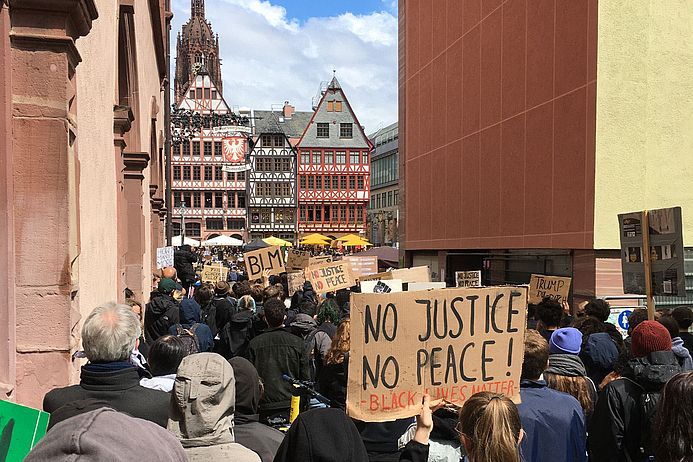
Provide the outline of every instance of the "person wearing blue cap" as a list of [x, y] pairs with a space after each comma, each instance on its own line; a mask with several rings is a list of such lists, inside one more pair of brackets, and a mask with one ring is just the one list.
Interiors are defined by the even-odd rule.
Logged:
[[597, 390], [595, 384], [589, 379], [584, 365], [579, 356], [582, 342], [582, 333], [576, 328], [569, 327], [555, 330], [549, 340], [549, 365], [543, 375], [548, 387], [574, 396], [579, 402], [588, 420], [591, 415], [596, 398]]

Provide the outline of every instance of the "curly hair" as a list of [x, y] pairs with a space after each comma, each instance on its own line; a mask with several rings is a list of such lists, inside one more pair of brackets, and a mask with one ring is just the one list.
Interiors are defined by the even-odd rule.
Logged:
[[330, 348], [325, 356], [325, 364], [339, 364], [343, 363], [346, 356], [350, 349], [350, 319], [346, 319], [342, 321], [337, 329]]
[[335, 325], [339, 324], [339, 308], [334, 298], [327, 298], [320, 306], [318, 312], [317, 323], [322, 324], [327, 321], [328, 321]]

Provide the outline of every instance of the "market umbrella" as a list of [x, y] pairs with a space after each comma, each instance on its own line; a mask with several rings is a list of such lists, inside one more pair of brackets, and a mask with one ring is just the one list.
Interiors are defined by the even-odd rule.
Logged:
[[357, 246], [364, 247], [371, 246], [373, 245], [369, 242], [357, 236], [354, 238], [346, 241], [342, 241], [342, 245], [345, 246]]
[[263, 239], [264, 242], [272, 246], [280, 246], [284, 247], [293, 246], [291, 242], [284, 240], [274, 236], [270, 236], [270, 237]]
[[264, 240], [258, 239], [254, 239], [249, 243], [244, 245], [244, 251], [252, 251], [257, 250], [263, 248], [265, 248], [271, 246], [263, 241]]
[[313, 233], [303, 237], [303, 240], [307, 240], [309, 239], [313, 241], [315, 241], [320, 240], [326, 242], [324, 243], [328, 243], [333, 240], [327, 236], [317, 233]]
[[311, 235], [306, 237], [300, 241], [300, 244], [305, 245], [320, 245], [322, 246], [329, 245], [329, 241], [326, 241], [321, 239], [314, 235]]
[[179, 247], [184, 244], [189, 245], [193, 247], [198, 247], [200, 246], [200, 242], [191, 238], [185, 237], [181, 243], [182, 236], [181, 235], [177, 235], [172, 238], [172, 243], [171, 245]]
[[353, 239], [361, 239], [358, 235], [354, 234], [348, 234], [346, 235], [336, 239], [336, 241], [341, 242], [349, 241]]
[[224, 235], [220, 235], [213, 238], [202, 242], [202, 246], [233, 246], [237, 247], [243, 245], [243, 241], [229, 236]]

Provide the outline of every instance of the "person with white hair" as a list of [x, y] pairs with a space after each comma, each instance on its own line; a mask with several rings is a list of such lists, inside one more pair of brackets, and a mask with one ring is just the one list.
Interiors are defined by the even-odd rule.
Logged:
[[108, 302], [94, 309], [85, 320], [82, 330], [82, 342], [84, 351], [89, 362], [81, 368], [80, 384], [51, 390], [44, 396], [43, 409], [50, 413], [65, 405], [72, 405], [75, 401], [96, 400], [108, 403], [109, 407], [135, 417], [151, 421], [165, 427], [168, 419], [168, 408], [170, 397], [168, 393], [140, 386], [140, 375], [137, 367], [129, 361], [131, 353], [137, 346], [141, 333], [141, 324], [129, 305]]

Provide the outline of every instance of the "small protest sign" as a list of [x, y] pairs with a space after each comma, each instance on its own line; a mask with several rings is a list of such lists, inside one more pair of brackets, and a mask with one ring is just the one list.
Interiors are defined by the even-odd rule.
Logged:
[[364, 276], [372, 275], [378, 272], [378, 256], [365, 256], [361, 257], [357, 256], [348, 256], [343, 258], [343, 260], [347, 260], [351, 262], [351, 265], [354, 276], [356, 279], [360, 279]]
[[334, 257], [330, 255], [318, 255], [320, 256], [316, 256], [310, 257], [309, 266], [313, 266], [334, 261]]
[[249, 280], [253, 280], [261, 278], [264, 270], [269, 270], [269, 275], [274, 275], [279, 274], [285, 271], [283, 252], [281, 246], [273, 246], [262, 248], [255, 251], [245, 253], [244, 258]]
[[361, 282], [361, 289], [363, 293], [387, 293], [402, 292], [402, 281], [398, 279], [390, 279], [388, 280], [365, 281]]
[[413, 282], [408, 284], [407, 290], [410, 292], [421, 290], [442, 289], [446, 288], [446, 282]]
[[342, 260], [343, 261], [331, 262], [315, 266], [310, 266], [306, 271], [306, 277], [311, 283], [314, 289], [317, 293], [322, 294], [333, 291], [354, 286], [356, 282], [351, 270], [350, 262]]
[[202, 273], [201, 278], [203, 282], [210, 282], [214, 283], [218, 281], [226, 281], [228, 276], [229, 269], [221, 264], [214, 265], [204, 265]]
[[2, 460], [8, 462], [22, 462], [31, 450], [46, 433], [50, 415], [45, 412], [8, 401], [2, 400], [0, 404], [0, 437], [0, 455], [3, 455]]
[[419, 266], [410, 268], [396, 269], [390, 272], [391, 276], [390, 279], [398, 279], [402, 280], [402, 283], [423, 282], [431, 282], [430, 268], [427, 266]]
[[529, 292], [529, 297], [528, 302], [532, 304], [537, 304], [541, 302], [545, 296], [555, 300], [560, 303], [567, 302], [570, 289], [571, 281], [571, 277], [563, 277], [542, 275], [532, 274], [530, 279]]
[[302, 290], [305, 280], [305, 276], [304, 271], [288, 271], [287, 274], [287, 279], [289, 294], [289, 296], [293, 296], [296, 291]]
[[161, 247], [157, 248], [156, 261], [157, 269], [174, 266], [174, 246], [169, 246], [167, 247]]
[[474, 271], [461, 271], [455, 272], [456, 287], [481, 287], [481, 270], [476, 270]]
[[285, 266], [287, 271], [297, 271], [302, 270], [309, 266], [310, 262], [310, 252], [306, 251], [302, 251], [297, 249], [290, 248], [288, 249], [286, 265]]
[[351, 294], [351, 344], [347, 392], [347, 414], [362, 421], [377, 422], [410, 417], [419, 414], [423, 394], [427, 393], [434, 399], [441, 398], [460, 406], [473, 394], [482, 391], [502, 393], [517, 400], [523, 359], [526, 312], [527, 287], [460, 288], [384, 294]]

